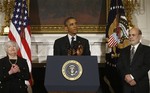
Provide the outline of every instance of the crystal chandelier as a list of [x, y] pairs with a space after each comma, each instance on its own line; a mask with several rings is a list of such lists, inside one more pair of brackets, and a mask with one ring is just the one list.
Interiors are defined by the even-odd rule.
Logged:
[[[3, 35], [4, 29], [9, 27], [10, 20], [13, 9], [14, 5], [14, 0], [0, 0], [0, 12], [1, 16], [0, 14], [1, 18], [4, 14], [4, 24], [1, 24], [1, 28], [0, 26], [1, 30], [1, 35], [2, 33]], [[2, 21], [2, 20], [1, 19], [1, 21]]]
[[140, 14], [144, 14], [145, 12], [145, 0], [130, 0], [133, 1], [134, 8], [135, 10], [134, 9], [135, 13]]
[[138, 15], [141, 15], [145, 13], [145, 0], [123, 0], [123, 3], [125, 8], [125, 12], [127, 17], [128, 23], [129, 26], [131, 27], [135, 26], [132, 24], [132, 14], [134, 14], [134, 13]]

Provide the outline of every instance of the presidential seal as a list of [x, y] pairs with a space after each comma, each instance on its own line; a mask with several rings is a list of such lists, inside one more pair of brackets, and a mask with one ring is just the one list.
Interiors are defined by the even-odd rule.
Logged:
[[83, 72], [82, 66], [81, 65], [78, 61], [74, 60], [69, 60], [65, 62], [62, 67], [62, 73], [64, 77], [68, 80], [72, 80], [70, 81], [76, 80], [80, 78]]

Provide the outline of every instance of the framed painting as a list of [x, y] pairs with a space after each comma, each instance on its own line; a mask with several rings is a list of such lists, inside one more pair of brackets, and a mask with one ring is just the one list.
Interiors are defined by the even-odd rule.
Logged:
[[108, 0], [29, 0], [29, 12], [31, 28], [31, 32], [35, 34], [41, 34], [39, 33], [46, 34], [54, 33], [55, 34], [60, 33], [64, 33], [67, 31], [64, 31], [63, 22], [67, 17], [72, 16], [76, 18], [77, 18], [78, 23], [79, 27], [79, 33], [104, 33], [105, 31], [105, 27], [107, 18], [108, 10]]

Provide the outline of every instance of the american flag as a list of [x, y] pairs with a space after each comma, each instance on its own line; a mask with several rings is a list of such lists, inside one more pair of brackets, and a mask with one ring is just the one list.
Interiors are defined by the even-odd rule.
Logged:
[[[19, 46], [18, 56], [20, 56], [26, 59], [28, 64], [30, 73], [31, 73], [31, 67], [32, 69], [31, 64], [31, 39], [30, 26], [28, 20], [29, 22], [28, 17], [28, 10], [26, 2], [26, 0], [15, 0], [15, 4], [13, 13], [12, 18], [10, 24], [10, 30], [8, 34], [9, 39], [15, 41], [16, 41]], [[27, 83], [29, 84], [32, 82], [26, 82], [27, 85]]]
[[[116, 47], [119, 42], [120, 44], [120, 41], [122, 37], [124, 38], [128, 38], [127, 36], [128, 30], [128, 26], [127, 22], [128, 24], [126, 17], [125, 19], [125, 14], [124, 7], [122, 1], [123, 0], [111, 0], [109, 13], [108, 18], [108, 23], [106, 27], [106, 38], [108, 38], [108, 46], [111, 47]], [[115, 33], [117, 34], [114, 34]], [[112, 45], [109, 45], [110, 44]]]
[[114, 33], [109, 37], [108, 42], [109, 47], [112, 47], [117, 46], [118, 42], [118, 38], [116, 33]]

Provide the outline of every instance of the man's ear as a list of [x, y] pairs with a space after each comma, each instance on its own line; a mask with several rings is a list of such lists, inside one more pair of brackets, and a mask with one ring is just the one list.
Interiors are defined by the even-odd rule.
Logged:
[[65, 31], [69, 31], [68, 30], [67, 26], [64, 26]]

